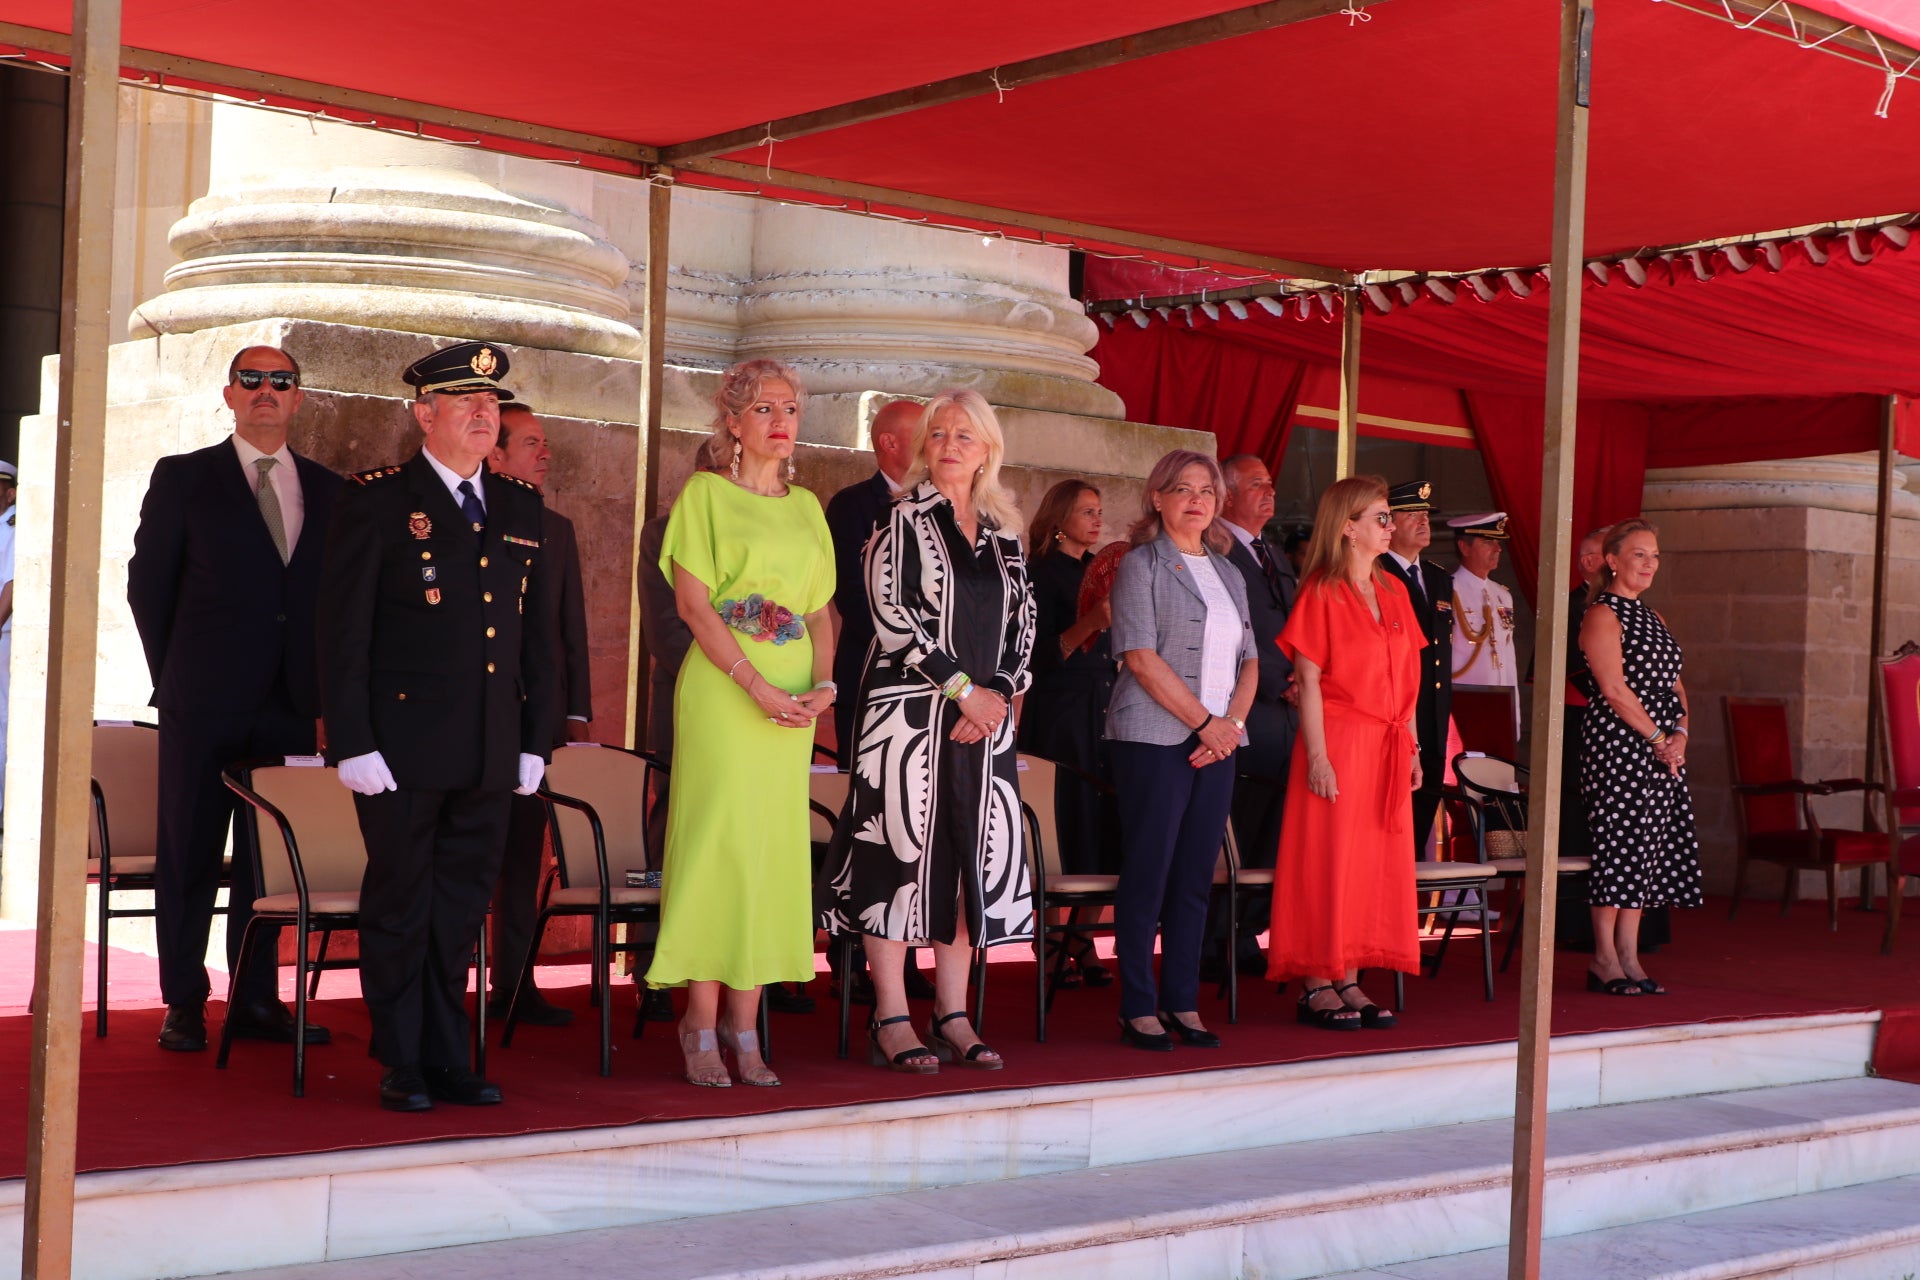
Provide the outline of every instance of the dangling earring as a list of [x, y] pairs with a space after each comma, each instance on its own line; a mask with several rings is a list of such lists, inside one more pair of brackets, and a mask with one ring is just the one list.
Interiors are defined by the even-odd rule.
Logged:
[[796, 471], [794, 458], [791, 454], [787, 460], [785, 471], [785, 478], [789, 483], [795, 479]]
[[730, 476], [736, 483], [739, 479], [740, 473], [740, 461], [742, 454], [742, 445], [736, 436], [734, 443], [732, 459], [730, 466]]

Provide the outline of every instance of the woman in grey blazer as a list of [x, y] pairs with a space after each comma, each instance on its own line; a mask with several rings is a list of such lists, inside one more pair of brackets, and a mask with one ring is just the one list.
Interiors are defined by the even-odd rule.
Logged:
[[[1227, 535], [1214, 526], [1224, 485], [1218, 466], [1208, 455], [1180, 449], [1163, 456], [1147, 478], [1141, 517], [1129, 531], [1133, 548], [1119, 564], [1111, 598], [1113, 652], [1122, 665], [1109, 706], [1106, 728], [1122, 820], [1123, 861], [1116, 899], [1115, 926], [1122, 993], [1120, 1028], [1123, 1041], [1138, 1049], [1171, 1050], [1175, 1036], [1191, 1047], [1218, 1047], [1220, 1039], [1204, 1027], [1196, 1011], [1200, 954], [1213, 871], [1221, 847], [1234, 783], [1233, 755], [1244, 739], [1244, 719], [1255, 696], [1259, 668], [1242, 577], [1224, 556]], [[1153, 962], [1155, 930], [1161, 934], [1161, 969], [1156, 990]]]

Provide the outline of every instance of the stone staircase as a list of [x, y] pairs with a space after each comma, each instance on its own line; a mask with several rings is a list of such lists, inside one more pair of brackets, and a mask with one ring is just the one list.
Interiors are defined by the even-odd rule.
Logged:
[[[730, 1175], [675, 1189], [670, 1206], [630, 1203], [624, 1224], [414, 1251], [355, 1249], [341, 1234], [327, 1260], [249, 1273], [279, 1280], [396, 1280], [456, 1274], [464, 1279], [640, 1270], [660, 1280], [800, 1280], [903, 1276], [1004, 1280], [1031, 1277], [1461, 1280], [1505, 1276], [1512, 1045], [1365, 1058], [943, 1100], [967, 1109], [936, 1118], [920, 1103], [893, 1123], [916, 1127], [917, 1175], [894, 1165], [885, 1106], [790, 1131], [777, 1167], [755, 1168], [744, 1139]], [[1864, 1076], [1874, 1016], [1840, 1015], [1573, 1037], [1555, 1041], [1543, 1276], [1573, 1280], [1779, 1276], [1899, 1280], [1920, 1270], [1920, 1087]], [[891, 1167], [896, 1187], [848, 1195], [861, 1159]], [[964, 1169], [936, 1149], [953, 1143], [972, 1150]], [[1061, 1157], [1051, 1169], [1031, 1148], [1039, 1140]], [[574, 1181], [572, 1193], [590, 1201], [596, 1189]], [[660, 1154], [630, 1157], [657, 1171]]]

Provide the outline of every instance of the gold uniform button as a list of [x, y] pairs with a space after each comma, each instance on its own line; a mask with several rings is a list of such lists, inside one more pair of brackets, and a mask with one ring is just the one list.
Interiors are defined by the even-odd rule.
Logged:
[[527, 558], [524, 562], [526, 566], [530, 568], [532, 563], [531, 559]]
[[486, 637], [490, 639], [495, 637], [496, 631], [494, 627], [489, 626], [486, 630]]
[[404, 701], [407, 699], [407, 695], [404, 691], [397, 694], [397, 700]]
[[432, 558], [432, 553], [429, 551], [422, 551], [421, 558], [424, 561], [430, 561]]
[[488, 673], [491, 674], [495, 672], [495, 664], [492, 662], [488, 662], [486, 668]]
[[484, 568], [488, 567], [488, 557], [482, 555], [478, 561], [479, 567]]
[[483, 592], [483, 601], [487, 603], [491, 603], [493, 599], [493, 596], [491, 592]]

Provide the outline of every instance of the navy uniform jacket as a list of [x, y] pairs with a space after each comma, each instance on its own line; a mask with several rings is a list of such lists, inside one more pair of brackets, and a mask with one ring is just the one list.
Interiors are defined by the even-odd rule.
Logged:
[[359, 474], [344, 486], [331, 523], [320, 587], [320, 670], [330, 759], [337, 761], [379, 750], [401, 790], [513, 789], [517, 784], [520, 753], [550, 757], [561, 713], [555, 629], [560, 574], [543, 547], [543, 503], [532, 485], [479, 468], [487, 517], [484, 534], [476, 535], [426, 457], [417, 455], [402, 465]]
[[1450, 710], [1453, 615], [1451, 606], [1453, 587], [1451, 574], [1424, 559], [1417, 561], [1422, 573], [1421, 593], [1416, 593], [1411, 576], [1391, 555], [1382, 555], [1377, 562], [1405, 585], [1428, 643], [1421, 653], [1421, 682], [1416, 708], [1416, 722], [1423, 769], [1423, 789], [1435, 789], [1442, 785]]
[[128, 572], [128, 599], [155, 686], [151, 704], [166, 712], [226, 710], [248, 715], [258, 709], [282, 677], [295, 712], [317, 718], [321, 709], [315, 657], [315, 606], [330, 515], [343, 484], [339, 476], [312, 460], [294, 455], [305, 508], [301, 534], [288, 563], [282, 563], [230, 438], [207, 448], [158, 460], [144, 499]]
[[1290, 614], [1297, 588], [1292, 567], [1276, 548], [1273, 552], [1279, 587], [1277, 594], [1251, 549], [1234, 536], [1226, 556], [1245, 582], [1252, 631], [1260, 665], [1256, 698], [1248, 713], [1248, 745], [1237, 769], [1262, 776], [1283, 785], [1298, 727], [1297, 710], [1282, 697], [1293, 677], [1293, 666], [1277, 642]]

